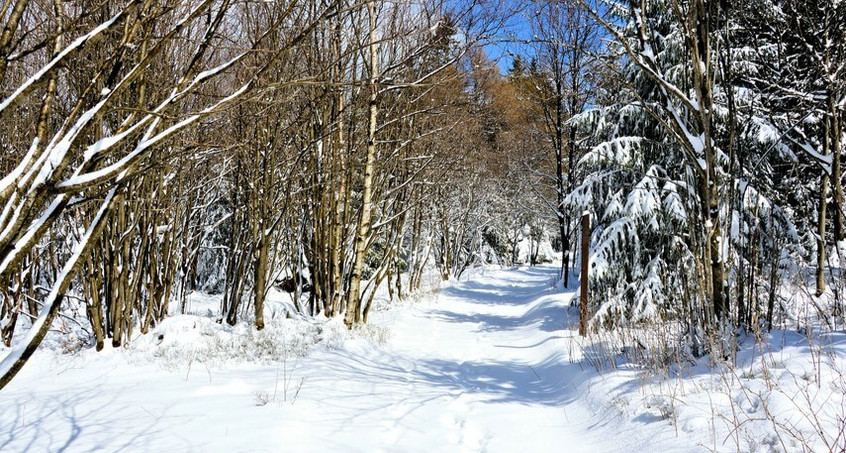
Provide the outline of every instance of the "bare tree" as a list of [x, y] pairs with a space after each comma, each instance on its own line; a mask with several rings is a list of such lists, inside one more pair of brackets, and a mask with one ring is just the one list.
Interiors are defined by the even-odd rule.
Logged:
[[[0, 103], [2, 119], [34, 97], [45, 82], [47, 96], [42, 96], [42, 121], [14, 169], [0, 181], [0, 283], [5, 283], [56, 221], [75, 208], [97, 212], [58, 274], [28, 337], [0, 364], [0, 387], [5, 386], [26, 361], [46, 333], [68, 287], [103, 228], [116, 202], [124, 197], [131, 181], [143, 174], [149, 163], [167, 157], [169, 140], [253, 92], [276, 59], [301, 42], [306, 33], [326, 18], [326, 10], [306, 23], [297, 23], [270, 53], [254, 54], [277, 29], [297, 11], [298, 1], [287, 2], [280, 15], [252, 40], [236, 47], [219, 45], [232, 16], [243, 3], [202, 1], [161, 4], [153, 2], [128, 1], [119, 5], [103, 5], [100, 10], [72, 12], [57, 2], [51, 14], [55, 46], [53, 54], [34, 66], [16, 65], [22, 76], [16, 87]], [[96, 51], [95, 73], [89, 74], [81, 91], [74, 96], [54, 75], [90, 49], [95, 40], [98, 44]], [[144, 77], [170, 56], [170, 71], [155, 73], [159, 90], [148, 90], [133, 100], [126, 92], [144, 87]], [[55, 101], [50, 92], [59, 93], [72, 107], [54, 128], [49, 108]], [[88, 30], [72, 40], [66, 24], [99, 16], [106, 19], [81, 27]], [[229, 80], [227, 87], [212, 96], [194, 96], [217, 80]], [[24, 33], [15, 13], [5, 23], [9, 33]], [[248, 57], [262, 55], [240, 74], [235, 74]], [[171, 53], [180, 48], [186, 53]], [[149, 32], [155, 26], [160, 33]], [[103, 127], [105, 121], [115, 127]], [[184, 48], [176, 43], [190, 43]]]

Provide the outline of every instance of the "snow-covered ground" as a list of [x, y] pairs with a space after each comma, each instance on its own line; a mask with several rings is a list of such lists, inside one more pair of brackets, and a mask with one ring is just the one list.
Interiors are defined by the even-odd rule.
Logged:
[[[220, 326], [202, 314], [202, 301], [197, 302], [197, 315], [177, 315], [125, 349], [96, 352], [86, 349], [63, 355], [58, 347], [40, 351], [0, 396], [0, 451], [112, 451], [472, 452], [779, 451], [802, 451], [802, 442], [792, 442], [786, 426], [802, 428], [802, 388], [808, 389], [821, 417], [833, 416], [830, 434], [835, 434], [837, 417], [843, 417], [844, 391], [842, 373], [846, 340], [842, 335], [826, 335], [814, 355], [803, 337], [782, 332], [771, 341], [777, 346], [761, 355], [752, 344], [739, 357], [739, 372], [714, 372], [697, 364], [670, 379], [657, 379], [627, 364], [598, 372], [582, 351], [595, 351], [594, 345], [575, 338], [576, 309], [568, 306], [572, 295], [554, 286], [555, 267], [487, 271], [423, 299], [371, 314], [373, 327], [350, 335], [338, 321], [288, 319], [276, 315], [263, 332]], [[766, 417], [766, 410], [786, 416], [792, 425], [778, 426]], [[809, 359], [827, 362], [815, 376]], [[813, 448], [825, 451], [825, 444], [811, 439]]]

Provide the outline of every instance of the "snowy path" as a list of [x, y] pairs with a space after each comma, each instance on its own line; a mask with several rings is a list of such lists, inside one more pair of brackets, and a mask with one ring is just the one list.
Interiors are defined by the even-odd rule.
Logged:
[[[330, 417], [337, 416], [332, 435], [339, 447], [360, 451], [520, 451], [531, 445], [531, 451], [559, 451], [566, 445], [569, 451], [581, 451], [572, 434], [580, 429], [565, 406], [568, 394], [566, 347], [555, 331], [563, 327], [566, 302], [560, 295], [554, 295], [548, 283], [555, 275], [551, 268], [500, 272], [443, 290], [437, 303], [417, 307], [397, 313], [395, 319], [382, 321], [390, 325], [394, 336], [385, 350], [364, 350], [353, 356], [340, 351], [337, 358], [329, 360], [337, 373], [320, 381], [320, 387], [332, 388], [331, 379], [344, 376], [331, 392], [336, 395], [313, 407]], [[322, 431], [319, 425], [300, 440], [303, 446]], [[361, 431], [379, 433], [375, 438], [362, 437]], [[582, 451], [598, 451], [585, 445]]]
[[[604, 452], [637, 450], [620, 432], [615, 417], [589, 410], [577, 388], [587, 371], [569, 360], [571, 330], [566, 330], [569, 296], [549, 287], [556, 270], [549, 268], [495, 271], [443, 290], [437, 300], [374, 315], [376, 322], [391, 328], [391, 338], [383, 347], [358, 339], [337, 350], [322, 349], [306, 358], [288, 360], [283, 367], [250, 365], [218, 369], [195, 365], [192, 369], [168, 372], [152, 365], [126, 365], [119, 352], [82, 354], [74, 360], [39, 356], [0, 397], [0, 451], [204, 451], [473, 452], [567, 451]], [[259, 390], [275, 396], [264, 406], [255, 404]]]

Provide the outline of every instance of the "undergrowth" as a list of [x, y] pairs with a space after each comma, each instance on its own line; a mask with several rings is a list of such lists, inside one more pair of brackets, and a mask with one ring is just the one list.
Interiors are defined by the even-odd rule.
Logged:
[[[603, 376], [618, 375], [627, 382], [609, 395], [609, 405], [628, 415], [641, 413], [672, 424], [677, 433], [708, 431], [710, 443], [701, 446], [713, 451], [762, 452], [846, 452], [846, 333], [831, 330], [819, 323], [813, 328], [721, 332], [718, 338], [708, 338], [710, 354], [696, 358], [686, 344], [683, 326], [673, 323], [631, 326], [610, 331], [593, 331], [585, 340], [579, 340], [583, 360]], [[634, 401], [630, 398], [620, 399], [626, 394], [638, 395]]]

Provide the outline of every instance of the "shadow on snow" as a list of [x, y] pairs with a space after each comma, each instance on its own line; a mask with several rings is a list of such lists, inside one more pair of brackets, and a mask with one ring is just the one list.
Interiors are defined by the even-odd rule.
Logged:
[[[154, 450], [153, 444], [165, 427], [160, 425], [161, 416], [135, 417], [128, 421], [122, 414], [128, 407], [120, 402], [119, 393], [103, 394], [97, 384], [91, 384], [72, 392], [64, 391], [50, 399], [38, 394], [44, 389], [34, 389], [21, 392], [13, 399], [4, 401], [4, 409], [0, 419], [0, 451], [48, 451], [52, 452], [87, 451], [129, 452]], [[186, 445], [181, 447], [183, 451], [201, 451]]]
[[[449, 322], [475, 324], [479, 332], [499, 332], [524, 328], [535, 325], [540, 331], [551, 332], [577, 326], [579, 314], [578, 310], [569, 306], [569, 302], [561, 298], [561, 289], [555, 287], [555, 281], [558, 275], [558, 268], [536, 267], [507, 271], [523, 277], [523, 281], [481, 282], [472, 281], [460, 284], [442, 291], [442, 295], [461, 299], [477, 305], [479, 309], [475, 314], [445, 309], [433, 310], [432, 314], [439, 320]], [[525, 306], [529, 309], [524, 314], [513, 316], [489, 312], [488, 308]]]

